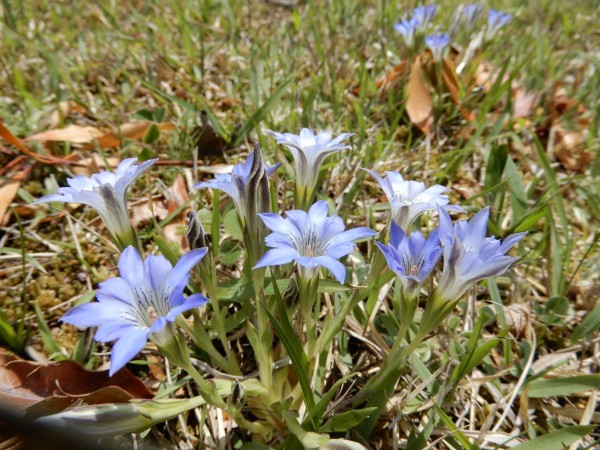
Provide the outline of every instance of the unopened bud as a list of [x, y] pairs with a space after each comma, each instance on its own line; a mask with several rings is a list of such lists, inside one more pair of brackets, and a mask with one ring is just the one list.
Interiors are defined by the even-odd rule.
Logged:
[[198, 219], [193, 211], [190, 211], [188, 218], [188, 230], [186, 234], [186, 238], [189, 246], [192, 250], [209, 246], [209, 241], [207, 238], [201, 223]]

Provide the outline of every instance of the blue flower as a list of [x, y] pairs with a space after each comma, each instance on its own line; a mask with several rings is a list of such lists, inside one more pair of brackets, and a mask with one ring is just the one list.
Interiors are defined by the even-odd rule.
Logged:
[[258, 262], [255, 268], [286, 264], [294, 261], [298, 264], [300, 276], [306, 279], [312, 279], [318, 275], [319, 266], [327, 268], [340, 283], [344, 282], [346, 271], [344, 265], [337, 260], [354, 250], [353, 240], [374, 236], [376, 232], [366, 227], [358, 227], [346, 231], [342, 219], [338, 216], [328, 217], [328, 209], [325, 201], [319, 201], [312, 205], [308, 212], [297, 210], [287, 211], [285, 219], [277, 214], [271, 213], [259, 214], [265, 224], [273, 233], [269, 234], [265, 239], [266, 246], [271, 247]]
[[387, 197], [390, 203], [392, 220], [396, 222], [406, 233], [414, 221], [419, 215], [426, 211], [435, 211], [438, 206], [442, 206], [446, 211], [455, 212], [466, 212], [463, 208], [453, 205], [448, 205], [449, 201], [448, 196], [442, 193], [449, 191], [449, 189], [440, 185], [436, 185], [426, 188], [424, 182], [409, 181], [405, 181], [399, 172], [386, 172], [387, 177], [384, 180], [375, 170], [363, 169], [377, 180]]
[[441, 277], [438, 284], [438, 296], [447, 300], [456, 300], [462, 296], [467, 289], [475, 283], [483, 279], [501, 274], [518, 258], [505, 255], [508, 250], [524, 237], [526, 233], [518, 233], [510, 235], [503, 242], [493, 237], [486, 237], [486, 233], [490, 210], [486, 207], [475, 215], [470, 221], [460, 220], [453, 225], [451, 219], [444, 209], [438, 207], [440, 222], [438, 230], [443, 249], [443, 257], [444, 265]]
[[[211, 188], [221, 190], [228, 194], [233, 200], [241, 220], [245, 224], [248, 219], [254, 219], [248, 217], [249, 207], [250, 183], [252, 175], [252, 168], [255, 156], [256, 149], [248, 157], [245, 163], [239, 163], [234, 166], [231, 174], [219, 174], [215, 175], [215, 179], [198, 183], [193, 188]], [[267, 177], [277, 170], [281, 163], [270, 166], [263, 166]]]
[[418, 231], [412, 232], [409, 238], [399, 225], [392, 221], [390, 233], [390, 241], [388, 246], [376, 241], [386, 259], [389, 268], [399, 276], [402, 283], [404, 293], [407, 298], [414, 298], [418, 296], [420, 289], [424, 282], [431, 274], [440, 259], [442, 252], [439, 242], [437, 229], [433, 231], [427, 239]]
[[434, 61], [441, 61], [443, 56], [444, 49], [449, 45], [450, 41], [450, 37], [448, 33], [439, 33], [425, 37], [425, 42], [431, 51], [432, 52]]
[[437, 5], [428, 5], [426, 6], [420, 6], [413, 9], [413, 18], [417, 20], [419, 29], [421, 30], [425, 30], [429, 24], [433, 19], [436, 13], [437, 9]]
[[320, 132], [316, 135], [311, 129], [303, 128], [298, 136], [290, 133], [280, 133], [269, 130], [265, 130], [265, 135], [271, 135], [277, 139], [277, 144], [284, 144], [291, 152], [296, 164], [296, 199], [298, 203], [295, 207], [306, 210], [312, 201], [321, 166], [325, 158], [332, 153], [345, 149], [352, 147], [341, 143], [355, 133], [343, 133], [335, 138], [328, 132]]
[[155, 163], [157, 159], [147, 160], [138, 165], [134, 165], [138, 158], [130, 158], [122, 161], [114, 172], [102, 171], [89, 177], [81, 175], [66, 180], [70, 187], [60, 187], [56, 193], [45, 196], [33, 203], [56, 202], [62, 202], [69, 203], [73, 202], [85, 204], [94, 208], [102, 218], [107, 228], [123, 248], [130, 244], [135, 244], [136, 240], [128, 214], [126, 197], [128, 188], [132, 183]]
[[492, 39], [502, 27], [504, 27], [511, 19], [511, 15], [507, 13], [500, 12], [494, 9], [490, 9], [488, 12], [488, 20], [487, 29], [485, 34], [487, 39]]
[[113, 346], [109, 375], [113, 375], [142, 350], [149, 339], [159, 345], [167, 341], [172, 334], [171, 325], [179, 314], [206, 303], [207, 299], [198, 293], [185, 298], [182, 293], [188, 283], [190, 270], [203, 258], [208, 249], [204, 248], [190, 251], [181, 258], [174, 267], [162, 256], [149, 255], [144, 261], [132, 246], [126, 248], [120, 256], [118, 267], [121, 276], [110, 279], [100, 284], [96, 297], [98, 301], [75, 307], [62, 317], [63, 321], [79, 327], [99, 327], [94, 338], [101, 342], [117, 341]]
[[406, 19], [394, 24], [394, 27], [397, 32], [403, 36], [406, 46], [410, 47], [414, 44], [415, 36], [417, 30], [419, 25], [419, 21], [415, 17], [410, 19]]

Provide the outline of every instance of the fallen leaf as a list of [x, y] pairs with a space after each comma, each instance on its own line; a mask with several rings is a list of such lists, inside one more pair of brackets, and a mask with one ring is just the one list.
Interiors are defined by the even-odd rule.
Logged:
[[10, 215], [6, 213], [9, 206], [15, 197], [20, 186], [20, 180], [11, 179], [5, 182], [0, 185], [0, 226], [4, 226], [7, 222]]
[[170, 123], [155, 123], [148, 121], [140, 121], [138, 122], [132, 122], [121, 125], [118, 130], [112, 131], [97, 138], [96, 142], [87, 145], [82, 148], [84, 150], [88, 150], [95, 147], [97, 145], [103, 148], [119, 147], [123, 139], [140, 139], [144, 137], [149, 127], [155, 125], [160, 131], [170, 131], [176, 127]]
[[407, 88], [407, 98], [406, 109], [411, 122], [417, 126], [422, 131], [426, 134], [430, 134], [433, 123], [433, 105], [431, 96], [423, 76], [421, 61], [421, 57], [417, 56], [412, 66]]
[[12, 134], [8, 128], [4, 124], [0, 119], [0, 137], [1, 137], [12, 145], [19, 149], [23, 153], [33, 159], [41, 163], [48, 164], [72, 164], [76, 162], [67, 159], [63, 159], [48, 155], [41, 155], [34, 152], [27, 148], [24, 144], [22, 140]]
[[59, 412], [74, 404], [95, 404], [115, 402], [126, 402], [133, 398], [151, 399], [152, 395], [140, 380], [126, 369], [122, 369], [110, 378], [107, 371], [95, 372], [86, 370], [73, 361], [67, 360], [42, 364], [18, 359], [4, 351], [0, 351], [0, 403], [9, 406], [15, 411], [27, 416], [38, 416]]
[[130, 207], [130, 216], [132, 225], [136, 228], [142, 223], [155, 218], [160, 221], [165, 219], [170, 214], [162, 199], [152, 199], [152, 209], [147, 202], [140, 203]]
[[45, 131], [31, 136], [25, 139], [25, 141], [52, 141], [67, 142], [80, 144], [88, 143], [99, 137], [105, 135], [102, 131], [94, 127], [88, 126], [68, 125], [67, 127]]
[[409, 67], [408, 60], [405, 60], [400, 63], [395, 65], [381, 78], [376, 81], [376, 88], [381, 90], [385, 92], [389, 92], [395, 85], [400, 79], [402, 79], [407, 72]]
[[180, 207], [185, 204], [189, 202], [190, 199], [184, 176], [182, 174], [178, 174], [172, 186], [168, 188], [166, 195], [167, 199], [167, 209], [170, 214], [176, 211]]

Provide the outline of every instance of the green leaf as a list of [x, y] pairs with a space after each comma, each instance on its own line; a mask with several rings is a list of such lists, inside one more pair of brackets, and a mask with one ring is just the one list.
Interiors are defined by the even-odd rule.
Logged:
[[351, 378], [357, 374], [348, 374], [337, 381], [318, 402], [310, 413], [305, 419], [302, 424], [305, 429], [315, 418], [321, 418], [325, 412], [329, 404], [333, 399], [338, 390], [342, 385], [346, 381]]
[[279, 315], [278, 320], [274, 317], [263, 302], [259, 302], [268, 316], [275, 331], [281, 340], [289, 355], [292, 363], [292, 367], [298, 378], [304, 398], [309, 414], [315, 407], [315, 402], [313, 393], [309, 378], [309, 370], [310, 364], [308, 358], [303, 349], [288, 318], [287, 312], [277, 284], [278, 283], [271, 283], [274, 289], [274, 295]]
[[233, 140], [232, 147], [238, 147], [243, 142], [247, 134], [249, 134], [265, 117], [281, 98], [292, 79], [289, 79], [281, 84], [277, 89], [265, 102], [261, 107], [257, 109], [253, 115], [245, 122], [235, 136]]
[[525, 442], [512, 448], [512, 450], [564, 450], [565, 447], [570, 445], [586, 435], [594, 431], [595, 427], [593, 424], [589, 426], [572, 426], [563, 428], [535, 438], [527, 442]]
[[515, 233], [523, 232], [528, 231], [536, 225], [546, 214], [547, 206], [544, 206], [540, 208], [532, 211], [521, 219], [516, 225], [513, 231]]
[[60, 348], [56, 343], [53, 337], [50, 329], [47, 324], [45, 320], [41, 309], [37, 302], [35, 302], [34, 307], [36, 318], [38, 323], [38, 327], [42, 340], [44, 347], [54, 360], [63, 360], [68, 359], [63, 353]]
[[354, 427], [370, 416], [378, 407], [371, 407], [358, 410], [353, 410], [338, 414], [330, 418], [319, 430], [319, 432], [344, 432]]
[[156, 124], [152, 124], [148, 129], [143, 139], [143, 142], [147, 144], [151, 144], [157, 141], [160, 135], [160, 131]]
[[506, 144], [493, 148], [490, 152], [486, 167], [485, 184], [484, 188], [487, 190], [489, 189], [498, 188], [498, 186], [501, 182], [508, 155], [508, 146]]
[[527, 393], [530, 398], [541, 398], [557, 396], [567, 396], [579, 392], [590, 390], [596, 390], [600, 389], [600, 374], [585, 375], [561, 378], [549, 379], [537, 379], [531, 382], [527, 386]]
[[600, 303], [597, 303], [593, 310], [589, 312], [574, 330], [571, 336], [571, 342], [576, 343], [579, 339], [589, 337], [591, 333], [600, 328]]
[[243, 231], [242, 226], [240, 222], [238, 214], [236, 209], [231, 209], [224, 215], [223, 219], [223, 223], [225, 231], [236, 240], [243, 240]]

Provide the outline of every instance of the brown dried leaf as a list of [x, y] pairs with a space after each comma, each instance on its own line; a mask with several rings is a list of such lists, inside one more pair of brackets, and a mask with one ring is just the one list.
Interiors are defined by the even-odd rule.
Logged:
[[553, 126], [555, 131], [556, 143], [553, 153], [557, 160], [568, 170], [583, 173], [593, 159], [593, 154], [586, 149], [586, 140], [585, 133], [581, 131], [564, 130], [560, 122]]
[[138, 227], [143, 222], [156, 218], [158, 220], [164, 220], [168, 216], [169, 212], [162, 199], [157, 199], [152, 201], [152, 207], [146, 202], [135, 205], [130, 208], [130, 212], [131, 222], [134, 227]]
[[[409, 65], [407, 60], [405, 60], [400, 63], [395, 65], [381, 78], [376, 81], [376, 88], [380, 89], [384, 92], [389, 92], [396, 84], [400, 79], [402, 79], [409, 69]], [[358, 90], [356, 94], [358, 96]]]
[[50, 141], [69, 142], [79, 144], [88, 143], [99, 137], [105, 135], [102, 131], [94, 127], [88, 126], [69, 125], [65, 128], [53, 129], [33, 135], [25, 139], [25, 141]]
[[433, 106], [432, 99], [424, 79], [422, 70], [421, 57], [417, 56], [413, 64], [409, 78], [407, 89], [407, 100], [406, 109], [411, 122], [425, 133], [430, 134], [433, 123]]
[[[175, 128], [174, 124], [166, 123], [155, 124], [153, 122], [145, 121], [140, 121], [138, 122], [132, 122], [121, 125], [118, 130], [112, 131], [99, 137], [96, 142], [100, 147], [105, 148], [117, 147], [121, 145], [122, 139], [140, 139], [144, 137], [149, 127], [154, 124], [155, 125], [162, 131], [169, 131]], [[93, 148], [95, 144], [91, 144], [83, 147], [83, 150], [87, 150]]]
[[23, 153], [33, 159], [39, 162], [46, 164], [71, 164], [74, 162], [52, 156], [46, 155], [41, 155], [31, 150], [26, 147], [21, 139], [13, 135], [7, 127], [4, 124], [0, 119], [0, 136], [9, 143], [19, 149]]
[[167, 191], [167, 207], [169, 214], [173, 213], [175, 211], [184, 204], [188, 203], [190, 199], [184, 176], [182, 174], [178, 174], [173, 184]]
[[11, 179], [5, 182], [0, 185], [0, 227], [6, 224], [9, 216], [6, 212], [10, 204], [13, 200], [20, 186], [20, 180]]
[[97, 372], [87, 371], [73, 361], [68, 360], [43, 364], [21, 360], [3, 351], [0, 351], [0, 403], [11, 407], [16, 410], [29, 415], [35, 415], [55, 413], [77, 402], [93, 404], [127, 401], [134, 398], [151, 399], [152, 395], [146, 388], [143, 383], [126, 369], [122, 369], [110, 378], [107, 371]]

